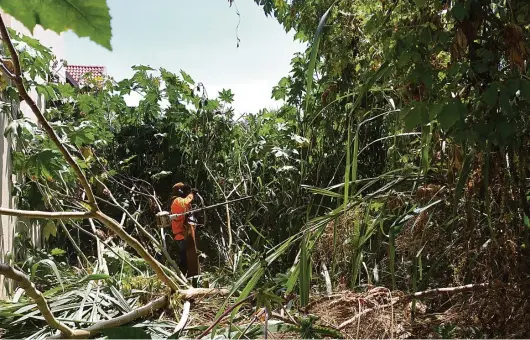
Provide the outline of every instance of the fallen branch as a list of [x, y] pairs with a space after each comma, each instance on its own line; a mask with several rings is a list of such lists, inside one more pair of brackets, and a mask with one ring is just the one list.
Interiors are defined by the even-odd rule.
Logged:
[[225, 289], [211, 288], [189, 288], [191, 289], [187, 289], [179, 290], [177, 293], [181, 299], [186, 300], [192, 300], [198, 298], [209, 296], [220, 295], [227, 295], [229, 294], [229, 290]]
[[168, 302], [167, 296], [162, 296], [150, 302], [146, 305], [134, 310], [119, 317], [113, 318], [114, 319], [100, 321], [86, 328], [76, 330], [76, 332], [83, 332], [76, 336], [65, 336], [62, 334], [58, 336], [51, 337], [51, 339], [70, 338], [88, 338], [89, 336], [93, 336], [100, 333], [105, 329], [117, 327], [127, 324], [137, 319], [145, 317], [154, 313], [155, 311], [165, 307]]
[[436, 295], [441, 293], [452, 294], [485, 289], [492, 285], [485, 283], [480, 284], [470, 284], [462, 286], [454, 287], [439, 288], [422, 291], [400, 297], [393, 298], [390, 303], [382, 305], [367, 309], [357, 314], [353, 317], [345, 321], [339, 325], [338, 330], [341, 330], [348, 326], [352, 324], [363, 316], [372, 312], [389, 307], [393, 307], [396, 303], [401, 302], [406, 302], [412, 299], [417, 298]]
[[24, 273], [6, 264], [0, 263], [0, 274], [17, 282], [20, 288], [24, 290], [26, 294], [34, 300], [39, 310], [49, 326], [58, 330], [65, 336], [68, 338], [89, 334], [80, 330], [74, 330], [56, 319], [51, 312], [51, 311], [46, 300], [40, 291], [35, 288], [35, 286]]
[[442, 293], [452, 294], [457, 293], [469, 291], [474, 291], [478, 290], [485, 289], [491, 286], [490, 284], [486, 283], [482, 283], [480, 284], [470, 284], [462, 286], [452, 287], [438, 288], [417, 292], [408, 296], [408, 298], [418, 298], [431, 295], [436, 295]]
[[22, 210], [6, 208], [0, 208], [0, 215], [6, 215], [20, 217], [37, 218], [58, 219], [56, 220], [71, 219], [84, 219], [89, 218], [95, 215], [91, 212], [58, 212], [36, 211]]
[[[72, 336], [72, 338], [85, 338], [99, 334], [105, 329], [117, 327], [130, 323], [138, 319], [146, 317], [153, 314], [156, 311], [167, 306], [169, 300], [167, 296], [161, 296], [145, 305], [121, 316], [108, 320], [100, 321], [86, 328], [75, 330], [74, 333], [79, 332], [79, 336]], [[213, 289], [194, 288], [177, 292], [181, 298], [214, 295], [224, 291], [225, 290]], [[190, 306], [190, 301], [185, 301], [181, 319], [177, 327], [176, 331], [183, 329], [189, 316]], [[60, 335], [52, 338], [53, 339], [64, 338], [64, 335]]]

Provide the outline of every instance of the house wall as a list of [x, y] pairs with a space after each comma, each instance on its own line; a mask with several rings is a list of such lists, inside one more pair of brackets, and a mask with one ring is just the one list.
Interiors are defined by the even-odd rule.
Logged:
[[[14, 208], [15, 204], [12, 195], [13, 181], [17, 176], [12, 173], [11, 162], [10, 156], [12, 147], [10, 138], [4, 138], [4, 132], [11, 118], [0, 112], [0, 201], [1, 207], [10, 208]], [[64, 59], [64, 40], [62, 34], [57, 34], [51, 31], [36, 27], [33, 34], [20, 23], [4, 13], [0, 10], [0, 14], [7, 26], [23, 34], [32, 36], [37, 39], [45, 46], [51, 48], [58, 60]], [[10, 263], [9, 253], [13, 253], [13, 244], [17, 219], [2, 215], [0, 218], [0, 262], [6, 263]], [[5, 298], [12, 292], [12, 283], [0, 276], [0, 300]], [[35, 246], [40, 246], [41, 242], [41, 233], [40, 226], [30, 226], [29, 233]], [[36, 118], [27, 104], [23, 101], [20, 106], [22, 113], [36, 123]], [[45, 105], [44, 100], [33, 91], [30, 91], [30, 95], [36, 102], [39, 107], [43, 110]], [[64, 82], [65, 76], [65, 68], [63, 67], [57, 71], [60, 80]], [[0, 99], [0, 105], [9, 104]], [[18, 223], [22, 225], [27, 227], [27, 223]]]

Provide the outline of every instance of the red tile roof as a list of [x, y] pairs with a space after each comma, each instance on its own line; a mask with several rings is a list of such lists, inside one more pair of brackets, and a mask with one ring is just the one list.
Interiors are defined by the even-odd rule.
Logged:
[[79, 84], [85, 74], [89, 73], [93, 76], [104, 76], [106, 71], [104, 66], [96, 66], [74, 65], [68, 65], [66, 71], [72, 80]]

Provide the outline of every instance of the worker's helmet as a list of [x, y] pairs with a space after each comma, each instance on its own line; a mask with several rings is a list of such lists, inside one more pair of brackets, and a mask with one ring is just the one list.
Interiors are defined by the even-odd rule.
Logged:
[[173, 189], [183, 189], [185, 185], [184, 183], [180, 182], [177, 183], [173, 185]]
[[172, 188], [173, 190], [173, 194], [176, 196], [183, 197], [190, 193], [190, 189], [191, 190], [189, 185], [187, 185], [181, 182], [177, 182], [179, 183], [174, 184]]

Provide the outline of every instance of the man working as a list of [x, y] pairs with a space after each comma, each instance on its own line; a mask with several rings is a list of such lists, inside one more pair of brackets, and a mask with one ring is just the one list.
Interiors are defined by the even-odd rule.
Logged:
[[[192, 261], [192, 267], [199, 267], [194, 265], [197, 260], [196, 255], [194, 231], [188, 220], [188, 215], [182, 215], [175, 218], [172, 222], [172, 230], [174, 235], [174, 239], [170, 247], [171, 253], [175, 254], [177, 251], [179, 255], [179, 260], [178, 264], [181, 271], [185, 276], [188, 274], [197, 275], [198, 268], [189, 268], [188, 261]], [[197, 193], [197, 189], [191, 189], [190, 186], [179, 182], [173, 186], [171, 210], [171, 214], [181, 214], [187, 212], [191, 209], [191, 204]], [[191, 255], [195, 254], [195, 259], [188, 259], [187, 254], [189, 251]], [[192, 273], [188, 273], [188, 269], [192, 269]]]

